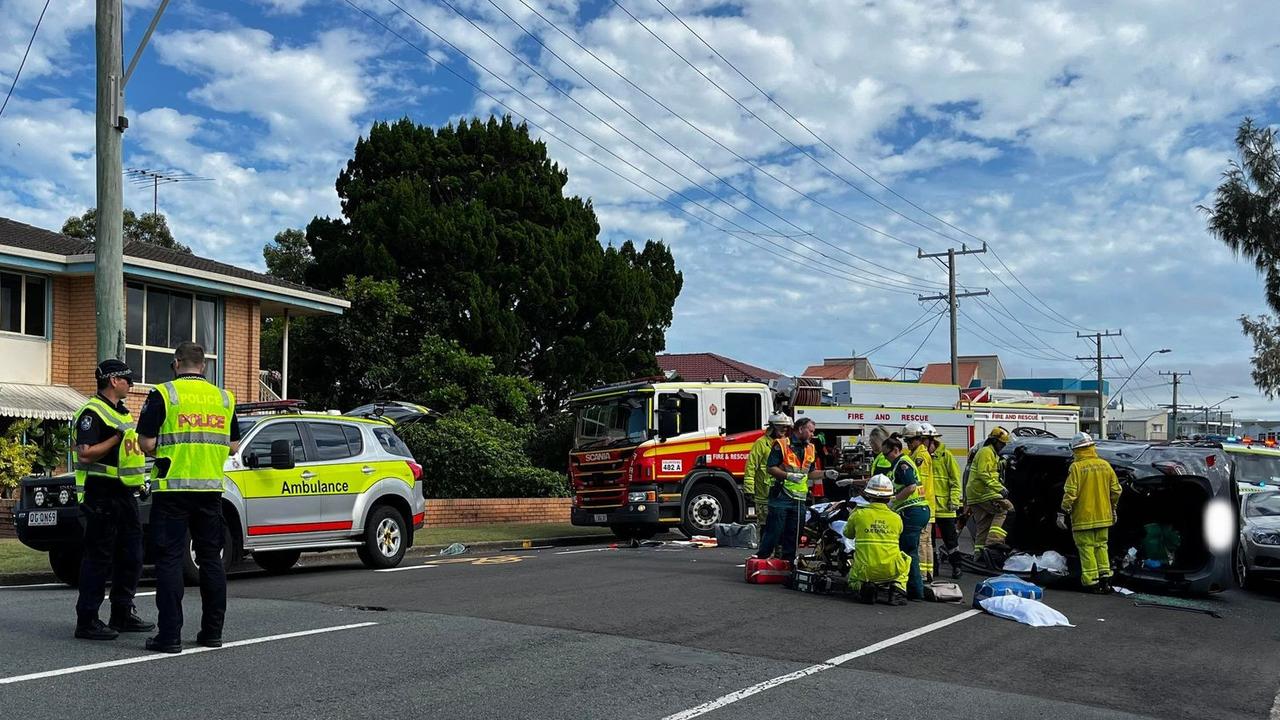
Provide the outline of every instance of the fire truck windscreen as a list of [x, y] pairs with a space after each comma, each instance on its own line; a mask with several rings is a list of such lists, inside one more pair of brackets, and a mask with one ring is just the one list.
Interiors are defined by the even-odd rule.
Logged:
[[576, 450], [624, 443], [637, 444], [648, 439], [648, 398], [644, 396], [625, 396], [605, 399], [578, 407], [574, 443]]

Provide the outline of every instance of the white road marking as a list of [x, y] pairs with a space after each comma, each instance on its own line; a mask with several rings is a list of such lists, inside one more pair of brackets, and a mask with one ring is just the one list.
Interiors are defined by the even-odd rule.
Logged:
[[54, 583], [44, 583], [36, 584], [16, 585], [0, 586], [0, 590], [7, 589], [20, 589], [35, 588], [58, 587], [65, 587], [68, 589], [72, 589], [63, 583], [56, 582]]
[[746, 688], [732, 692], [721, 697], [681, 712], [668, 716], [662, 720], [689, 720], [711, 712], [777, 686], [837, 667], [849, 661], [907, 641], [982, 613], [975, 609], [912, 630], [868, 646], [782, 676], [776, 677]]
[[135, 593], [135, 598], [138, 597], [152, 596], [156, 595], [156, 591], [148, 591], [146, 592]]
[[53, 670], [0, 678], [0, 685], [12, 684], [32, 680], [48, 678], [146, 662], [186, 657], [190, 655], [301, 637], [373, 626], [379, 624], [373, 621], [360, 623], [320, 628], [236, 641], [227, 642], [220, 648], [197, 647], [185, 650], [179, 654], [164, 654], [158, 653]]
[[604, 547], [602, 548], [592, 548], [579, 550], [565, 551], [561, 551], [554, 554], [560, 555], [584, 553], [606, 551], [614, 548]]
[[426, 569], [440, 566], [425, 564], [423, 565], [414, 565], [374, 570], [374, 572], [385, 573], [404, 571], [411, 570]]
[[1269, 720], [1280, 720], [1280, 690], [1278, 690], [1269, 715]]

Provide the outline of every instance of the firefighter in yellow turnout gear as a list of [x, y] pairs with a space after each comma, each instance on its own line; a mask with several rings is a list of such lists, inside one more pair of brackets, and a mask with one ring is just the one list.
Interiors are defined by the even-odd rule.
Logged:
[[783, 438], [787, 430], [792, 424], [791, 418], [783, 413], [774, 413], [770, 418], [764, 433], [753, 445], [749, 453], [745, 469], [743, 487], [745, 496], [754, 502], [756, 523], [758, 531], [758, 539], [762, 537], [768, 513], [769, 492], [774, 480], [767, 472], [767, 463], [770, 453], [779, 438]]
[[979, 556], [985, 548], [1004, 545], [1007, 535], [1004, 525], [1013, 506], [1008, 498], [1009, 494], [1001, 479], [999, 453], [1012, 438], [1003, 427], [996, 427], [990, 432], [988, 437], [974, 457], [965, 491], [965, 504], [969, 509], [976, 527], [974, 558]]
[[[904, 432], [910, 457], [916, 468], [923, 496], [928, 501], [932, 518], [934, 511], [934, 480], [933, 459], [927, 444], [927, 439], [933, 430], [931, 425], [913, 422], [907, 425]], [[921, 573], [925, 582], [933, 580], [934, 565], [933, 536], [933, 522], [929, 522], [922, 531], [920, 537], [919, 556]]]
[[1108, 551], [1109, 529], [1115, 522], [1116, 510], [1121, 493], [1117, 475], [1111, 465], [1097, 455], [1093, 439], [1086, 433], [1080, 432], [1075, 435], [1071, 443], [1074, 459], [1069, 469], [1057, 524], [1062, 529], [1068, 529], [1068, 519], [1081, 564], [1081, 582], [1084, 587], [1102, 593], [1110, 592], [1108, 580], [1112, 576]]
[[961, 560], [957, 519], [962, 503], [962, 480], [960, 468], [954, 456], [942, 441], [941, 434], [932, 425], [926, 424], [927, 441], [933, 460], [933, 492], [930, 497], [932, 514], [943, 543], [942, 554], [951, 566], [953, 580], [961, 577]]
[[849, 588], [860, 600], [869, 604], [875, 601], [877, 585], [891, 583], [890, 605], [906, 605], [906, 590], [912, 559], [898, 547], [903, 524], [901, 517], [887, 505], [894, 494], [894, 482], [884, 475], [876, 475], [869, 480], [863, 494], [870, 504], [853, 510], [843, 533], [854, 540], [855, 548], [848, 577]]

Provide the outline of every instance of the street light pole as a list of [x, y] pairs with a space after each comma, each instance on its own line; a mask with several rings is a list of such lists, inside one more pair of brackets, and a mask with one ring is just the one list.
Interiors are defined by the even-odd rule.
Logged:
[[1133, 371], [1130, 376], [1128, 376], [1122, 384], [1113, 394], [1118, 396], [1120, 392], [1136, 375], [1147, 362], [1156, 354], [1165, 354], [1171, 352], [1171, 349], [1163, 348], [1164, 349], [1153, 350]]
[[[1208, 434], [1209, 411], [1220, 406], [1226, 402], [1231, 400], [1238, 399], [1239, 395], [1232, 395], [1204, 409], [1205, 415], [1205, 434]], [[1218, 429], [1221, 434], [1222, 413], [1223, 412], [1219, 411], [1219, 424]]]

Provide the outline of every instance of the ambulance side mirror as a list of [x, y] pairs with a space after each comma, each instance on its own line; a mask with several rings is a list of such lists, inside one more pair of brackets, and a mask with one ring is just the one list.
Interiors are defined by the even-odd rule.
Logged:
[[272, 440], [271, 447], [271, 468], [277, 470], [288, 470], [295, 467], [292, 445], [290, 440], [286, 439]]

